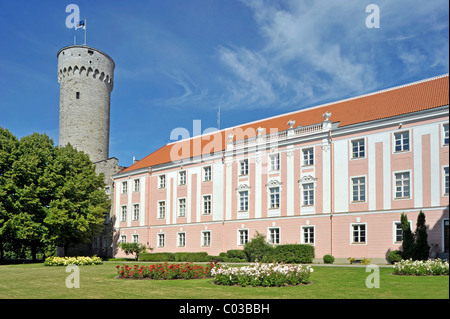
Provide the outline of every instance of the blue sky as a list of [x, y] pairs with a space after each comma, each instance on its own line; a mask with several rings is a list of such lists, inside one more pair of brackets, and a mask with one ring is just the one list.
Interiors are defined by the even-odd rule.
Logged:
[[[221, 129], [251, 121], [424, 79], [449, 72], [449, 5], [447, 0], [369, 0], [285, 0], [271, 1], [207, 0], [99, 1], [1, 0], [0, 5], [0, 125], [20, 137], [36, 132], [46, 133], [58, 144], [59, 85], [57, 81], [57, 53], [60, 48], [73, 44], [75, 34], [78, 45], [83, 43], [84, 31], [66, 28], [66, 6], [71, 3], [79, 5], [81, 17], [87, 17], [87, 44], [105, 52], [113, 58], [116, 64], [114, 89], [111, 98], [110, 156], [118, 157], [122, 166], [131, 166], [133, 156], [140, 159], [169, 142], [171, 131], [180, 126], [193, 133], [193, 120], [202, 120], [202, 129], [217, 127], [217, 107], [221, 107]], [[373, 3], [379, 7], [380, 28], [366, 28], [366, 6]]]

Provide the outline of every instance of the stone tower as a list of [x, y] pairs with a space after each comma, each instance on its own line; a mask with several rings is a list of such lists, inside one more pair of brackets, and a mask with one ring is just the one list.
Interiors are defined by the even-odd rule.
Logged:
[[[58, 80], [60, 87], [59, 147], [69, 143], [77, 149], [89, 155], [90, 159], [95, 165], [97, 173], [104, 173], [105, 190], [108, 195], [112, 194], [114, 185], [110, 177], [120, 171], [122, 167], [118, 166], [118, 159], [114, 157], [109, 158], [110, 110], [110, 98], [113, 86], [115, 64], [111, 57], [97, 49], [82, 45], [75, 45], [62, 48], [57, 54], [58, 62]], [[113, 223], [111, 219], [111, 208], [105, 215], [104, 231], [88, 245], [79, 245], [71, 254], [107, 256], [105, 257], [113, 257]]]
[[60, 85], [60, 111], [59, 134], [59, 145], [63, 146], [69, 143], [79, 150], [88, 154], [92, 162], [97, 162], [107, 160], [109, 155], [110, 111], [110, 98], [113, 85], [115, 63], [108, 55], [97, 49], [81, 45], [63, 47], [58, 53], [58, 81]]

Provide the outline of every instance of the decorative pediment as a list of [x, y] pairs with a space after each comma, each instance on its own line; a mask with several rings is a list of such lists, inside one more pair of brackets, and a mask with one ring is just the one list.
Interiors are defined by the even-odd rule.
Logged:
[[267, 184], [264, 186], [269, 187], [273, 187], [280, 186], [283, 184], [280, 181], [276, 180], [272, 180]]
[[243, 191], [250, 190], [250, 186], [247, 184], [240, 184], [236, 189], [236, 191]]
[[314, 177], [310, 175], [307, 175], [305, 176], [297, 182], [301, 184], [306, 183], [316, 182], [317, 180], [317, 178], [314, 178]]

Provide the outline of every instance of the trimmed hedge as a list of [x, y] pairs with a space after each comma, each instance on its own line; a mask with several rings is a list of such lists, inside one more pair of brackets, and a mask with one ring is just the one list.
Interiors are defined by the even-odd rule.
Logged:
[[184, 253], [176, 253], [162, 252], [160, 253], [143, 253], [139, 254], [139, 261], [163, 262], [167, 261], [186, 262], [209, 262], [211, 259], [209, 255], [205, 252]]
[[275, 262], [291, 264], [308, 263], [312, 263], [315, 256], [314, 247], [310, 245], [302, 244], [287, 244], [275, 246], [269, 258]]
[[[235, 249], [233, 250], [229, 250], [225, 253], [222, 253], [218, 256], [211, 256], [206, 253], [208, 252], [195, 252], [191, 253], [187, 252], [169, 253], [171, 252], [151, 253], [143, 253], [139, 254], [139, 261], [162, 262], [216, 262], [244, 262], [248, 261], [246, 253], [244, 250]], [[283, 245], [278, 245], [274, 247], [269, 246], [265, 256], [259, 261], [266, 262], [273, 262], [291, 264], [312, 263], [315, 256], [314, 247], [310, 245], [300, 244], [287, 244]]]

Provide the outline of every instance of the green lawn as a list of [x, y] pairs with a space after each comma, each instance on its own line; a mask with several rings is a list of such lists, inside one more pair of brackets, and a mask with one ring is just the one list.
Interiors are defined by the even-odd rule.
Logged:
[[[65, 282], [69, 273], [65, 272], [66, 267], [47, 267], [42, 264], [0, 265], [0, 298], [5, 299], [108, 299], [137, 299], [141, 298], [152, 299], [278, 299], [357, 299], [361, 298], [372, 299], [449, 299], [449, 276], [412, 277], [392, 275], [392, 267], [380, 268], [380, 288], [366, 288], [366, 277], [371, 274], [366, 272], [364, 267], [339, 267], [313, 266], [314, 271], [311, 275], [312, 284], [304, 286], [267, 288], [263, 287], [231, 287], [214, 285], [213, 279], [160, 281], [144, 280], [130, 280], [116, 279], [116, 265], [121, 264], [116, 262], [106, 262], [102, 265], [92, 266], [80, 266], [80, 288], [67, 288]], [[128, 263], [131, 267], [134, 263]]]

